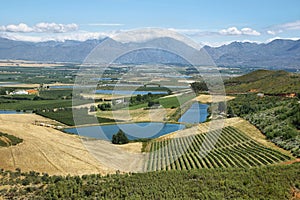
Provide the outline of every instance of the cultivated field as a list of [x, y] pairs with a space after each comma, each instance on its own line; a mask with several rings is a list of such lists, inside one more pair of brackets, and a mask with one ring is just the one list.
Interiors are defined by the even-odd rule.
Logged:
[[[225, 167], [249, 167], [281, 163], [292, 158], [289, 153], [266, 141], [263, 135], [253, 126], [246, 121], [240, 118], [225, 119], [224, 124], [225, 128], [222, 132], [209, 128], [211, 122], [204, 123], [187, 129], [176, 132], [149, 142], [144, 153], [141, 152], [142, 147], [142, 143], [132, 143], [124, 145], [114, 145], [109, 142], [100, 140], [81, 140], [78, 136], [66, 134], [52, 128], [38, 126], [33, 124], [35, 120], [44, 121], [49, 120], [45, 118], [32, 114], [21, 114], [19, 115], [0, 115], [0, 132], [7, 133], [23, 139], [23, 142], [15, 146], [0, 148], [0, 168], [12, 170], [19, 168], [23, 171], [31, 171], [46, 172], [50, 174], [59, 174], [63, 175], [70, 174], [76, 175], [81, 174], [102, 173], [100, 174], [112, 173], [118, 170], [126, 172], [135, 171], [141, 172], [146, 170], [208, 168]], [[202, 144], [207, 149], [212, 144], [212, 140], [217, 134], [221, 134], [220, 140], [216, 144], [217, 148], [212, 150], [206, 157], [201, 157], [200, 151]], [[208, 145], [200, 142], [208, 135], [210, 139]], [[168, 150], [161, 148], [170, 143]], [[172, 159], [179, 155], [179, 160]], [[153, 150], [159, 150], [155, 154]], [[210, 135], [206, 132], [211, 130]], [[218, 120], [216, 123], [221, 124]], [[54, 123], [50, 119], [50, 123]]]
[[273, 143], [267, 140], [265, 135], [264, 135], [253, 125], [244, 119], [237, 117], [233, 117], [235, 118], [230, 118], [201, 123], [188, 129], [186, 129], [175, 132], [162, 136], [156, 140], [162, 140], [166, 139], [175, 138], [185, 137], [193, 135], [201, 134], [216, 130], [222, 127], [226, 127], [231, 126], [239, 130], [254, 140], [265, 146], [269, 148], [276, 149], [276, 150], [288, 155], [292, 156], [290, 152], [278, 147]]
[[201, 134], [158, 141], [150, 142], [150, 153], [145, 168], [150, 171], [165, 170], [177, 169], [177, 170], [201, 168], [217, 168], [240, 167], [244, 168], [247, 167], [253, 167], [274, 164], [289, 160], [290, 157], [277, 151], [266, 147], [251, 138], [236, 128], [228, 126], [221, 131], [220, 129]]

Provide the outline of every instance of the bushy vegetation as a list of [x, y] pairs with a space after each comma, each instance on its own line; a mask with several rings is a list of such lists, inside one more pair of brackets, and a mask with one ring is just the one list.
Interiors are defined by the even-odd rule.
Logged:
[[[151, 102], [157, 102], [156, 100], [161, 97], [165, 95], [158, 94], [152, 95], [154, 94], [149, 93], [145, 95], [138, 95], [130, 97], [129, 104], [129, 106], [134, 106], [147, 103], [145, 104], [149, 105], [149, 102], [151, 105]], [[150, 107], [152, 106], [147, 106]]]
[[276, 200], [291, 199], [293, 194], [290, 190], [299, 189], [300, 182], [299, 178], [300, 172], [300, 168], [299, 163], [285, 166], [283, 165], [254, 168], [206, 169], [198, 170], [166, 171], [146, 173], [115, 174], [104, 176], [97, 174], [78, 176], [51, 176], [34, 172], [23, 173], [19, 169], [15, 172], [0, 170], [0, 185], [10, 187], [2, 187], [0, 194], [4, 199], [146, 199], [212, 199], [216, 200], [221, 199], [256, 199], [267, 200], [271, 199]]
[[154, 106], [155, 105], [160, 105], [158, 101], [149, 101], [148, 104], [149, 109], [150, 108]]
[[227, 93], [239, 93], [253, 91], [257, 92], [261, 92], [269, 94], [279, 94], [296, 93], [300, 93], [300, 75], [296, 73], [290, 73], [282, 70], [278, 71], [266, 70], [257, 70], [242, 76], [232, 78], [226, 81], [225, 82], [226, 89]]
[[264, 134], [277, 145], [287, 150], [290, 150], [295, 156], [300, 157], [300, 138], [299, 125], [300, 105], [297, 98], [290, 98], [275, 96], [265, 96], [261, 98], [254, 94], [250, 94], [246, 95], [237, 95], [235, 99], [227, 103], [229, 108], [233, 110], [235, 115], [240, 116], [244, 118], [254, 125]]
[[112, 143], [115, 144], [126, 144], [130, 141], [129, 140], [123, 131], [120, 129], [116, 135], [115, 133], [112, 137]]
[[97, 106], [101, 111], [106, 111], [122, 109], [128, 109], [132, 110], [142, 108], [151, 107], [149, 104], [151, 105], [152, 102], [158, 102], [158, 99], [161, 97], [166, 96], [162, 94], [155, 94], [147, 93], [149, 94], [141, 95], [139, 94], [135, 96], [127, 97], [120, 99], [121, 101], [121, 103], [117, 103], [118, 100], [112, 100], [112, 103], [102, 103]]
[[23, 139], [19, 138], [15, 136], [0, 132], [0, 147], [3, 146], [1, 147], [13, 146], [23, 142]]
[[195, 83], [191, 83], [191, 87], [194, 92], [194, 93], [198, 94], [200, 92], [208, 91], [208, 88], [205, 82], [193, 82]]
[[101, 103], [103, 104], [99, 104], [97, 107], [102, 111], [106, 111], [111, 110], [112, 107], [110, 103]]

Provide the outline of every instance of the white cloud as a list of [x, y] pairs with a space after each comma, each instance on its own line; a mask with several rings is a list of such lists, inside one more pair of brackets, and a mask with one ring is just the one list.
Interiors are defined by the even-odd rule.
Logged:
[[197, 29], [180, 29], [172, 28], [168, 28], [168, 30], [177, 32], [182, 33], [193, 34], [201, 32], [205, 32], [203, 30]]
[[168, 30], [177, 32], [184, 35], [194, 38], [203, 37], [208, 36], [219, 35], [219, 33], [214, 31], [207, 31], [199, 29], [180, 29], [172, 28], [168, 28]]
[[69, 24], [64, 24], [48, 23], [42, 22], [40, 23], [39, 23], [34, 26], [35, 32], [48, 32], [61, 33], [70, 32], [78, 30], [78, 25], [73, 23]]
[[300, 30], [300, 20], [296, 20], [298, 21], [290, 22], [278, 25], [276, 26], [279, 27], [280, 29], [291, 30]]
[[79, 31], [77, 32], [62, 33], [58, 34], [57, 33], [47, 34], [43, 33], [36, 35], [31, 35], [19, 33], [10, 33], [6, 32], [4, 33], [0, 33], [0, 37], [1, 37], [13, 40], [22, 41], [36, 42], [55, 41], [60, 41], [62, 42], [67, 40], [84, 41], [92, 39], [100, 39], [111, 36], [115, 33], [113, 32], [91, 32]]
[[265, 41], [265, 43], [268, 43], [273, 41], [274, 40], [281, 39], [288, 40], [292, 40], [297, 41], [295, 40], [300, 40], [300, 37], [275, 37], [271, 38]]
[[33, 30], [33, 28], [29, 27], [27, 24], [21, 23], [17, 25], [11, 24], [12, 25], [2, 26], [0, 27], [0, 31], [11, 32], [32, 32]]
[[275, 35], [276, 33], [276, 31], [269, 30], [268, 29], [267, 34], [271, 35]]
[[172, 38], [185, 43], [186, 44], [196, 49], [200, 49], [201, 45], [184, 36], [176, 31], [169, 29], [155, 28], [151, 27], [147, 27], [147, 28], [138, 29], [126, 30], [121, 30], [117, 32], [119, 34], [113, 34], [111, 38], [119, 42], [125, 43], [132, 42], [138, 42], [136, 43], [144, 42], [157, 38], [167, 37]]
[[220, 30], [219, 33], [219, 34], [224, 35], [236, 35], [234, 36], [241, 35], [257, 36], [261, 35], [261, 33], [253, 29], [247, 27], [240, 30], [236, 27], [228, 27], [230, 28]]
[[175, 31], [179, 33], [193, 37], [197, 37], [214, 36], [219, 35], [228, 36], [226, 35], [233, 36], [245, 35], [254, 36], [260, 36], [261, 34], [261, 33], [253, 29], [247, 27], [239, 30], [237, 27], [228, 27], [230, 28], [219, 30], [221, 31], [208, 31], [197, 29], [179, 29], [169, 28], [169, 30]]
[[222, 35], [240, 35], [243, 33], [235, 27], [231, 27], [229, 28], [220, 30], [219, 33]]
[[21, 33], [36, 32], [41, 33], [45, 32], [52, 33], [61, 33], [70, 32], [78, 30], [78, 25], [73, 23], [69, 24], [63, 24], [51, 23], [41, 22], [31, 27], [26, 24], [22, 23], [18, 24], [19, 25], [12, 24], [4, 26], [0, 26], [0, 31], [3, 32], [17, 32]]
[[260, 32], [257, 31], [250, 28], [242, 28], [241, 31], [243, 35], [248, 35], [257, 36], [261, 35]]
[[296, 20], [298, 21], [291, 22], [280, 24], [275, 25], [270, 27], [268, 27], [267, 33], [271, 35], [275, 35], [279, 33], [281, 33], [285, 31], [300, 30], [300, 20]]
[[282, 30], [269, 30], [268, 29], [267, 34], [271, 35], [275, 35], [279, 33], [282, 33], [284, 31]]

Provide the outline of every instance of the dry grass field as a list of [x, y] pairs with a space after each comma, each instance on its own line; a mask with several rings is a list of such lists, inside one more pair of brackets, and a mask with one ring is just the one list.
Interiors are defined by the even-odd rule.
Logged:
[[117, 120], [121, 121], [132, 122], [156, 121], [164, 121], [176, 111], [176, 109], [164, 108], [153, 109], [145, 110], [142, 108], [139, 109], [129, 110], [128, 109], [112, 111], [99, 111], [97, 114], [98, 117], [108, 118]]
[[21, 138], [25, 141], [15, 146], [7, 147], [0, 147], [0, 168], [11, 170], [18, 168], [22, 169], [22, 171], [30, 171], [32, 170], [40, 172], [46, 172], [49, 174], [58, 174], [62, 175], [73, 174], [82, 174], [99, 173], [104, 174], [112, 172], [112, 171], [100, 164], [86, 149], [82, 143], [81, 139], [77, 136], [63, 133], [60, 131], [51, 128], [39, 126], [33, 124], [35, 120], [46, 121], [48, 120], [44, 118], [33, 114], [14, 114], [10, 115], [0, 115], [0, 132], [7, 133]]
[[202, 94], [194, 98], [195, 101], [198, 101], [202, 103], [208, 103], [224, 101], [224, 100], [227, 101], [234, 99], [236, 97], [231, 96], [227, 96], [215, 95], [206, 95]]

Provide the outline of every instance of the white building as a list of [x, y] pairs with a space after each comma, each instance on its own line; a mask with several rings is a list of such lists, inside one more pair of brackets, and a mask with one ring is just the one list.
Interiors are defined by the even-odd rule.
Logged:
[[18, 91], [14, 91], [9, 94], [13, 95], [28, 95], [28, 92], [24, 90], [16, 90]]

